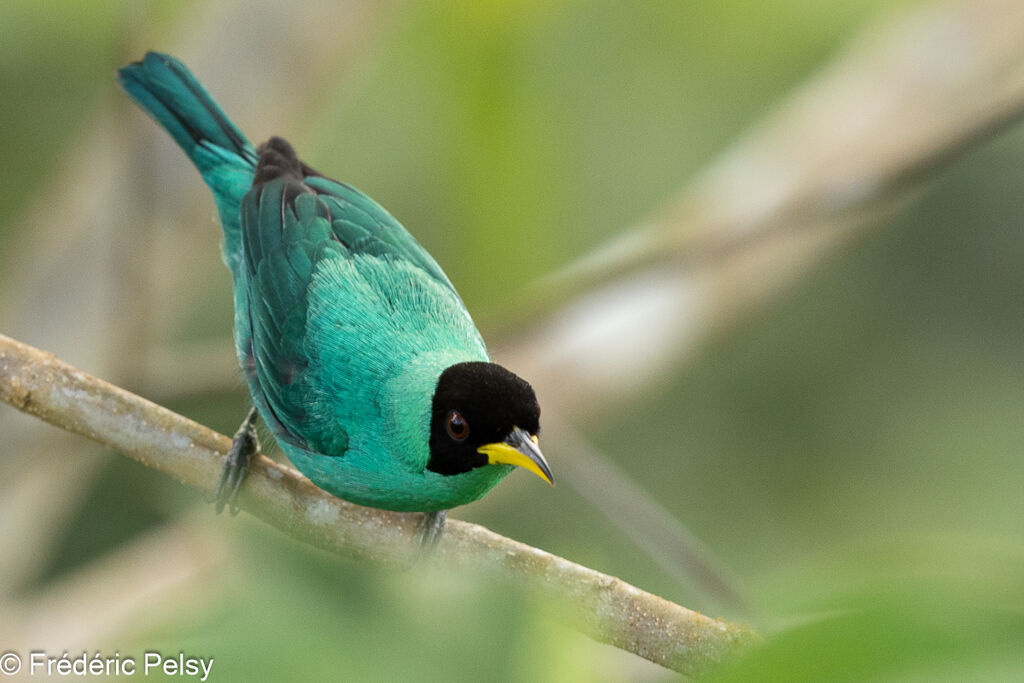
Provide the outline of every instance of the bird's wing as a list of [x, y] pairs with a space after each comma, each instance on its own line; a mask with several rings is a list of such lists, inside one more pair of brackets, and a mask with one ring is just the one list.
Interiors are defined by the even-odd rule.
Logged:
[[[361, 353], [398, 354], [400, 345], [412, 343], [397, 336], [374, 338], [380, 323], [371, 322], [397, 293], [431, 291], [437, 294], [427, 297], [450, 318], [463, 316], [472, 329], [472, 324], [451, 284], [436, 262], [395, 219], [368, 197], [353, 188], [322, 177], [300, 162], [285, 141], [275, 138], [262, 147], [253, 187], [243, 200], [241, 214], [243, 257], [251, 332], [251, 375], [255, 374], [261, 411], [277, 435], [296, 446], [319, 453], [341, 455], [349, 444], [343, 420], [329, 419], [339, 403], [367, 403], [372, 397], [354, 394], [367, 378], [354, 375], [365, 362], [353, 357]], [[371, 262], [404, 276], [400, 286], [383, 278], [361, 277]], [[329, 356], [335, 361], [329, 372], [348, 372], [348, 378], [331, 378], [333, 396], [325, 396], [324, 359]], [[325, 288], [332, 299], [329, 313], [322, 309]], [[325, 286], [326, 272], [334, 278]]]
[[315, 191], [331, 212], [331, 226], [336, 237], [352, 254], [367, 254], [403, 260], [417, 267], [457, 295], [453, 286], [440, 267], [432, 257], [398, 221], [372, 199], [354, 187], [320, 176], [312, 176], [305, 179], [306, 185]]

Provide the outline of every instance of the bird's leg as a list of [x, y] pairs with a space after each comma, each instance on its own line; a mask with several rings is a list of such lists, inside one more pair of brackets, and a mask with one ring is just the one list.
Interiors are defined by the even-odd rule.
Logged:
[[444, 534], [446, 518], [446, 510], [440, 510], [438, 511], [428, 512], [424, 513], [424, 518], [420, 525], [420, 537], [418, 551], [416, 556], [416, 560], [423, 556], [429, 556], [435, 549]]
[[245, 477], [251, 456], [259, 451], [259, 444], [255, 428], [255, 423], [258, 418], [257, 409], [253, 406], [240, 426], [234, 436], [232, 445], [222, 470], [217, 487], [210, 501], [215, 504], [217, 514], [221, 513], [226, 504], [231, 514], [236, 515], [239, 510], [235, 502], [239, 488]]

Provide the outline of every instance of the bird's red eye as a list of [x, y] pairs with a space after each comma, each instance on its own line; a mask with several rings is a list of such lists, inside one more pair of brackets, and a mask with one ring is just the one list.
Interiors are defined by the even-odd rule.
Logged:
[[446, 421], [446, 428], [449, 436], [456, 441], [464, 441], [468, 436], [470, 431], [468, 423], [458, 411], [453, 410], [448, 413]]

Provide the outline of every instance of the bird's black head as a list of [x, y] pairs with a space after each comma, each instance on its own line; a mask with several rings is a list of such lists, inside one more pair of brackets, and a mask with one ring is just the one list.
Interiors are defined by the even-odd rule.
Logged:
[[426, 469], [445, 475], [455, 475], [489, 464], [511, 464], [523, 467], [552, 482], [551, 472], [537, 445], [540, 410], [534, 391], [527, 382], [497, 364], [484, 362], [465, 362], [450, 366], [441, 374], [433, 398], [429, 446], [431, 454]]

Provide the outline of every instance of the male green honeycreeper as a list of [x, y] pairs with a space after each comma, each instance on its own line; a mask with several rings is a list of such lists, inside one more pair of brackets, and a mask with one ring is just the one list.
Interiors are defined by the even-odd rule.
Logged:
[[540, 408], [530, 384], [490, 360], [485, 345], [458, 293], [437, 263], [388, 212], [358, 189], [325, 177], [299, 160], [289, 143], [277, 136], [254, 148], [183, 64], [169, 55], [149, 51], [144, 58], [121, 69], [117, 76], [126, 93], [168, 132], [196, 166], [215, 198], [223, 230], [223, 256], [233, 275], [235, 346], [255, 407], [240, 427], [215, 495], [219, 509], [233, 502], [251, 453], [258, 448], [254, 428], [257, 410], [292, 463], [319, 487], [353, 503], [390, 510], [426, 512], [422, 541], [435, 543], [443, 529], [445, 510], [479, 499], [518, 465], [553, 483], [551, 471], [538, 446]]

